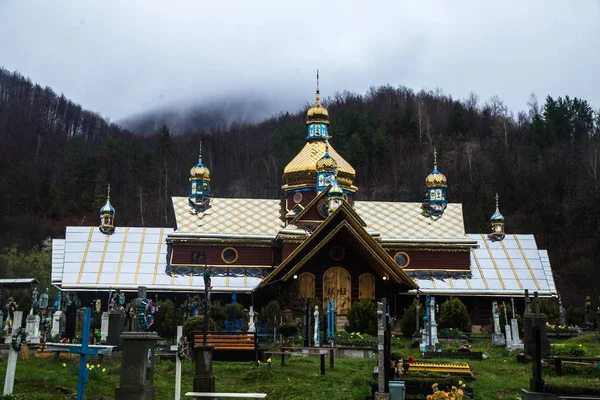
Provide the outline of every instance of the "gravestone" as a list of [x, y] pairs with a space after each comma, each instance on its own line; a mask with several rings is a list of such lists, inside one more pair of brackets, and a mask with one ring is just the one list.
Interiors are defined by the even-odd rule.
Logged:
[[550, 343], [547, 337], [547, 328], [546, 324], [547, 320], [544, 314], [540, 313], [538, 292], [534, 292], [534, 297], [533, 302], [534, 308], [533, 312], [526, 313], [523, 320], [524, 330], [524, 353], [530, 356], [534, 356], [535, 347], [534, 342], [535, 338], [533, 337], [534, 327], [540, 327], [541, 337], [541, 354], [542, 358], [550, 357]]
[[425, 314], [423, 318], [423, 328], [421, 338], [421, 351], [425, 353], [430, 340], [429, 338], [430, 330], [429, 324], [430, 306], [430, 296], [427, 294], [425, 302]]
[[84, 400], [85, 394], [85, 386], [89, 380], [88, 370], [87, 366], [88, 362], [87, 356], [98, 354], [98, 350], [90, 348], [89, 344], [91, 312], [90, 308], [84, 308], [83, 312], [82, 333], [82, 337], [81, 344], [69, 349], [70, 353], [79, 354], [80, 356], [77, 396], [77, 400]]
[[437, 325], [435, 317], [436, 308], [435, 307], [435, 297], [432, 296], [430, 302], [430, 312], [429, 327], [430, 331], [429, 336], [430, 342], [427, 351], [436, 351], [436, 347], [438, 343], [438, 336]]
[[250, 306], [249, 314], [248, 331], [248, 332], [252, 333], [256, 331], [255, 323], [254, 318], [255, 315], [253, 306]]
[[72, 303], [67, 306], [65, 321], [65, 336], [70, 339], [74, 338], [76, 333], [77, 313], [78, 308], [74, 302], [70, 302]]
[[507, 349], [512, 349], [512, 344], [513, 344], [511, 331], [511, 327], [509, 324], [507, 311], [505, 303], [503, 301], [503, 305], [505, 317], [505, 325], [506, 345]]
[[319, 315], [318, 306], [315, 306], [314, 317], [314, 327], [313, 334], [314, 336], [313, 341], [313, 345], [316, 347], [320, 347], [320, 329], [319, 325], [320, 321]]
[[378, 390], [375, 395], [377, 399], [388, 399], [389, 395], [386, 391], [386, 371], [389, 367], [385, 361], [385, 331], [386, 323], [385, 306], [384, 302], [377, 302], [377, 313], [378, 335]]
[[52, 319], [52, 324], [51, 335], [54, 336], [58, 335], [61, 336], [65, 331], [66, 318], [64, 313], [61, 311], [57, 311], [53, 314]]
[[562, 300], [560, 295], [558, 296], [559, 302], [559, 324], [562, 326], [566, 326], [566, 311], [562, 304]]
[[35, 314], [29, 314], [26, 319], [26, 325], [27, 339], [28, 343], [35, 344], [40, 344], [40, 316]]
[[521, 343], [519, 331], [518, 321], [515, 315], [515, 309], [514, 300], [511, 296], [512, 314], [511, 324], [512, 340], [512, 346], [511, 350], [522, 350], [523, 348], [523, 344]]
[[493, 339], [493, 345], [496, 347], [505, 347], [505, 341], [501, 331], [500, 324], [500, 320], [498, 304], [495, 300], [493, 304], [494, 331], [492, 339]]
[[107, 312], [103, 312], [101, 316], [101, 343], [106, 343], [109, 327], [109, 313]]
[[[4, 389], [3, 394], [8, 395], [12, 394], [14, 384], [14, 380], [16, 369], [18, 354], [19, 353], [10, 346], [6, 370], [4, 385]], [[23, 311], [14, 311], [13, 330], [13, 334], [21, 326], [22, 322]], [[7, 339], [13, 340], [11, 339], [13, 338], [7, 335]]]
[[124, 332], [125, 324], [125, 316], [123, 312], [119, 310], [115, 310], [109, 313], [108, 332], [106, 342], [107, 344], [116, 346], [120, 349], [122, 344], [120, 338], [121, 334]]
[[2, 329], [4, 320], [4, 314], [0, 308], [0, 329]]
[[123, 344], [122, 362], [119, 387], [115, 388], [115, 400], [153, 400], [155, 397], [155, 388], [153, 384], [154, 368], [154, 363], [156, 344], [159, 338], [157, 332], [124, 332], [121, 336]]

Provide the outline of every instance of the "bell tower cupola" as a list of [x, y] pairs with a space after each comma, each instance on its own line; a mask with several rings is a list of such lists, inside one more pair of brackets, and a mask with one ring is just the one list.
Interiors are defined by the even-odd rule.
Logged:
[[115, 227], [114, 223], [115, 211], [113, 207], [110, 202], [110, 185], [108, 185], [107, 192], [107, 200], [104, 206], [100, 210], [100, 221], [99, 230], [103, 233], [109, 235], [114, 233]]
[[202, 143], [200, 143], [199, 150], [198, 162], [190, 171], [189, 185], [190, 190], [189, 195], [189, 204], [197, 211], [203, 211], [209, 207], [211, 194], [210, 187], [210, 170], [202, 163]]
[[500, 241], [504, 239], [505, 235], [504, 227], [505, 223], [504, 216], [500, 213], [499, 208], [499, 197], [497, 193], [495, 198], [496, 202], [496, 207], [495, 211], [490, 220], [491, 228], [491, 233], [488, 238], [493, 241]]

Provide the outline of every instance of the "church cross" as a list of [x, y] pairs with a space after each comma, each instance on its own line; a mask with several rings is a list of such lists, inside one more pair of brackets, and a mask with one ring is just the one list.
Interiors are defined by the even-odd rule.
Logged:
[[98, 350], [89, 347], [90, 322], [91, 312], [90, 308], [84, 308], [84, 315], [83, 330], [81, 340], [81, 345], [75, 346], [70, 348], [70, 353], [80, 354], [80, 361], [78, 382], [77, 395], [76, 400], [84, 400], [85, 390], [85, 384], [87, 384], [89, 379], [87, 366], [87, 357], [90, 355], [98, 355]]

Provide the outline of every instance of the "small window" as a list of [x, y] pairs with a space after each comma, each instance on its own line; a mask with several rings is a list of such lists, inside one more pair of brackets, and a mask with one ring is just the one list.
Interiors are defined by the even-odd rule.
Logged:
[[410, 262], [410, 258], [407, 253], [403, 252], [397, 252], [394, 257], [395, 261], [399, 266], [403, 268], [407, 266]]
[[193, 264], [205, 264], [206, 261], [205, 254], [204, 252], [191, 252], [190, 255], [190, 262]]
[[294, 194], [293, 199], [295, 203], [300, 203], [302, 200], [302, 193], [297, 192], [297, 193]]
[[238, 257], [238, 253], [236, 249], [230, 247], [223, 250], [221, 254], [222, 260], [226, 263], [230, 264], [235, 262], [236, 261]]
[[331, 247], [329, 254], [331, 259], [335, 261], [341, 261], [344, 259], [346, 250], [343, 246], [339, 245], [335, 245]]

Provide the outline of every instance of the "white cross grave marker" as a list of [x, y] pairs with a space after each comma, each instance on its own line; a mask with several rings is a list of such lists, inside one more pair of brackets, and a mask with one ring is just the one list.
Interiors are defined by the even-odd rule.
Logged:
[[[9, 354], [6, 372], [4, 386], [4, 395], [8, 395], [12, 394], [13, 390], [17, 359], [18, 357], [18, 352], [12, 348], [12, 344], [9, 348]], [[13, 335], [17, 330], [21, 328], [23, 312], [21, 311], [15, 311], [14, 316], [12, 327], [13, 327]]]

